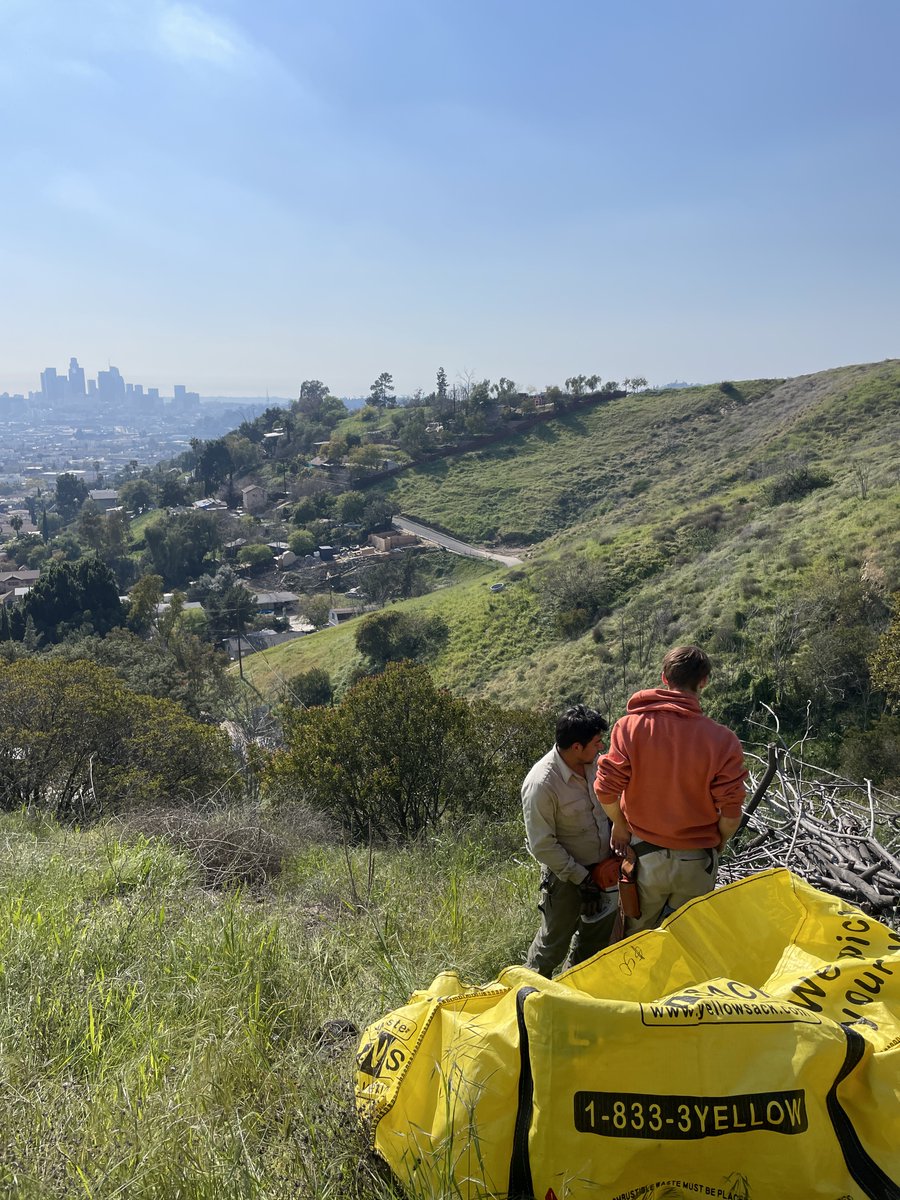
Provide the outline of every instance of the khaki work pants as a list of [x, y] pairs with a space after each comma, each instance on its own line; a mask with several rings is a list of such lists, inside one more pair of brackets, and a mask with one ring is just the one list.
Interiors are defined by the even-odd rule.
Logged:
[[[718, 870], [718, 852], [712, 849], [676, 850], [657, 849], [639, 857], [637, 880], [641, 917], [627, 918], [625, 924], [625, 937], [644, 929], [656, 927], [667, 912], [673, 911], [692, 899], [714, 889]], [[635, 841], [634, 850], [639, 853], [641, 843]]]
[[581, 894], [577, 885], [563, 881], [546, 869], [542, 877], [540, 898], [538, 907], [542, 915], [541, 924], [528, 952], [525, 965], [548, 978], [568, 954], [566, 966], [572, 966], [592, 956], [608, 945], [617, 914], [617, 892], [606, 893], [609, 907], [597, 920], [583, 920]]

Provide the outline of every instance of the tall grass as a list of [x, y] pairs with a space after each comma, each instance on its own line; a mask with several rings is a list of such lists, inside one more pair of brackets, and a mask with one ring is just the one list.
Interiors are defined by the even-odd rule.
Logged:
[[160, 840], [123, 840], [114, 828], [73, 833], [11, 815], [0, 820], [0, 1049], [0, 1193], [20, 1197], [307, 1197], [394, 1200], [396, 1188], [371, 1156], [351, 1103], [355, 1033], [449, 966], [474, 982], [485, 982], [510, 961], [520, 960], [533, 926], [533, 870], [516, 851], [520, 836], [516, 822], [488, 833], [459, 834], [403, 851], [376, 851], [369, 876], [367, 851], [311, 845], [293, 858], [274, 891], [212, 895], [200, 888], [191, 863]]

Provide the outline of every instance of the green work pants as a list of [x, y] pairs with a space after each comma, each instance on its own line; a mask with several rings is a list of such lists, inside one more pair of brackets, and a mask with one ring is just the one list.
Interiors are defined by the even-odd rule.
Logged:
[[605, 893], [609, 908], [597, 919], [588, 921], [583, 918], [581, 893], [577, 885], [563, 881], [549, 871], [544, 870], [538, 907], [542, 916], [540, 927], [527, 954], [525, 965], [548, 978], [552, 976], [553, 971], [569, 954], [565, 965], [572, 966], [592, 956], [608, 945], [617, 913], [617, 891]]

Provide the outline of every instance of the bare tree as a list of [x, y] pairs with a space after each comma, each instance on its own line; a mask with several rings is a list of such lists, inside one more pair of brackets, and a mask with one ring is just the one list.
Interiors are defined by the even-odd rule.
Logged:
[[868, 464], [857, 461], [853, 465], [851, 469], [851, 477], [853, 480], [860, 499], [866, 500], [868, 496], [871, 476], [871, 468]]

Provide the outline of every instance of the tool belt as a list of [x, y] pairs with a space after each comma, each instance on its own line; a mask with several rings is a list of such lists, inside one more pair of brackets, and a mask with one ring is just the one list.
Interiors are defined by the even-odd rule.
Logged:
[[[662, 852], [672, 855], [679, 853], [679, 850], [668, 847], [663, 847], [646, 841], [642, 841], [635, 844], [631, 844], [629, 848], [638, 859], [654, 853]], [[709, 863], [706, 869], [708, 873], [712, 874], [714, 870], [716, 861], [714, 848], [704, 848], [709, 859]]]
[[638, 859], [655, 852], [664, 851], [670, 848], [659, 846], [647, 841], [641, 841], [636, 843], [632, 843], [629, 847]]
[[618, 915], [611, 937], [611, 943], [620, 940], [623, 936], [625, 918], [640, 917], [640, 906], [637, 885], [638, 855], [635, 849], [628, 845], [624, 856], [620, 857], [613, 855], [598, 864], [592, 869], [591, 876], [594, 883], [605, 890], [618, 889]]
[[638, 863], [639, 855], [629, 846], [626, 850], [625, 856], [619, 860], [619, 879], [618, 883], [620, 911], [623, 917], [634, 918], [639, 917], [641, 913], [637, 883]]

